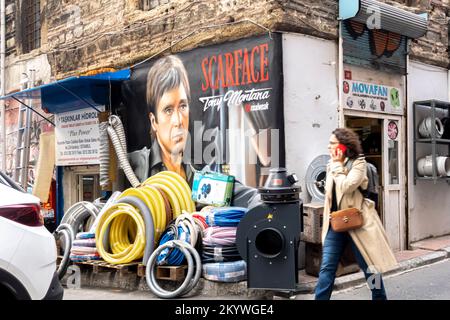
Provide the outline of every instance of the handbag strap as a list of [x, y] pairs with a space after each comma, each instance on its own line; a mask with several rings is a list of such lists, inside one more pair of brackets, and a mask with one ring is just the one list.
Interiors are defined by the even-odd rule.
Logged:
[[[353, 165], [354, 159], [350, 159], [350, 157], [345, 164], [345, 166], [349, 171], [351, 170]], [[362, 200], [361, 207], [362, 208], [365, 198], [363, 190], [360, 185], [359, 187], [358, 185], [358, 189], [362, 196]]]

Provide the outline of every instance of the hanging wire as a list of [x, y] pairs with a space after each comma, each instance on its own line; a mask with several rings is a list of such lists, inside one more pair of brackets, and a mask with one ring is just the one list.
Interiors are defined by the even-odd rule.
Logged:
[[178, 40], [174, 42], [171, 42], [171, 44], [160, 51], [145, 59], [131, 66], [130, 69], [137, 67], [139, 65], [148, 61], [170, 49], [174, 46], [202, 30], [221, 27], [226, 26], [239, 24], [246, 23], [250, 23], [255, 25], [267, 31], [269, 35], [270, 39], [272, 39], [272, 35], [273, 31], [266, 27], [250, 19], [245, 19], [237, 21], [226, 23], [209, 25], [201, 27], [191, 32], [185, 36]]

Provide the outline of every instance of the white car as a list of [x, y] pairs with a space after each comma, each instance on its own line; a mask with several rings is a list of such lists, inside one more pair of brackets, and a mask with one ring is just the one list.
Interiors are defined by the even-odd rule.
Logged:
[[7, 176], [0, 171], [0, 297], [19, 299], [63, 299], [63, 289], [56, 273], [57, 250], [53, 235], [45, 228], [40, 209], [40, 202], [38, 198], [25, 192]]

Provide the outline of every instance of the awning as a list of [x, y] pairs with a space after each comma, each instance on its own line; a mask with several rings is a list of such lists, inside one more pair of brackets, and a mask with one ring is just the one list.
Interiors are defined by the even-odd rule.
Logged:
[[47, 113], [55, 114], [91, 107], [99, 111], [98, 107], [109, 104], [110, 100], [112, 86], [130, 78], [130, 69], [124, 69], [114, 72], [108, 72], [90, 76], [80, 76], [72, 77], [6, 95], [0, 98], [1, 99], [13, 99], [28, 107], [40, 107]]
[[412, 38], [418, 38], [423, 36], [427, 31], [427, 14], [415, 14], [393, 6], [373, 0], [339, 0], [339, 20], [353, 19], [354, 20], [365, 24], [369, 21], [379, 21], [379, 26], [374, 27], [372, 28], [381, 29], [389, 31]]

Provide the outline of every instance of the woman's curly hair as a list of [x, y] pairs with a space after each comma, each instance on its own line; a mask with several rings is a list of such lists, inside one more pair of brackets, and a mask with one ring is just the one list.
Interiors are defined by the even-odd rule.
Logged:
[[352, 130], [347, 128], [337, 128], [332, 132], [336, 137], [339, 142], [347, 147], [345, 154], [345, 156], [351, 159], [355, 159], [361, 154], [363, 153], [360, 140], [358, 135]]

